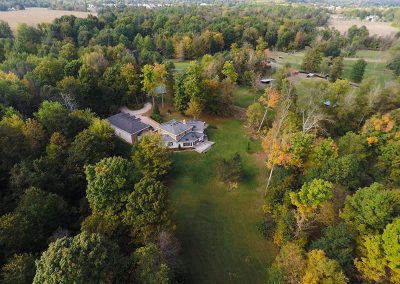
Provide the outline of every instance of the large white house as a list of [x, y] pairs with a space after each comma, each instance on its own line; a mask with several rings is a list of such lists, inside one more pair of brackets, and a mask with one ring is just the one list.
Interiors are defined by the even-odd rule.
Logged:
[[114, 130], [115, 135], [119, 137], [129, 143], [132, 144], [139, 140], [141, 136], [148, 131], [151, 130], [151, 126], [142, 122], [140, 119], [127, 113], [119, 113], [112, 116], [107, 119]]
[[160, 124], [159, 131], [167, 147], [172, 149], [181, 148], [192, 148], [197, 145], [205, 141], [207, 137], [204, 132], [206, 128], [206, 123], [202, 121], [194, 120], [188, 121], [184, 120], [182, 121], [172, 120], [165, 123]]

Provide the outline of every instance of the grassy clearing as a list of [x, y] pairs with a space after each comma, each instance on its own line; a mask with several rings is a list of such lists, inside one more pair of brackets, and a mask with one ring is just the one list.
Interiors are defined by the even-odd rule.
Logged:
[[[171, 188], [171, 194], [172, 206], [175, 210], [178, 237], [182, 243], [184, 263], [187, 265], [188, 275], [187, 283], [264, 283], [266, 278], [266, 268], [274, 256], [276, 252], [272, 244], [261, 237], [256, 228], [256, 224], [262, 216], [261, 208], [262, 204], [262, 183], [266, 177], [266, 173], [262, 158], [257, 154], [261, 149], [259, 142], [250, 140], [239, 120], [228, 120], [218, 119], [210, 122], [209, 136], [210, 140], [215, 141], [216, 145], [207, 153], [202, 155], [192, 152], [177, 153], [173, 154], [174, 166]], [[222, 158], [232, 157], [235, 152], [239, 152], [242, 158], [244, 173], [244, 178], [239, 188], [234, 191], [229, 192], [224, 184], [217, 181], [215, 170], [216, 163]]]
[[175, 70], [180, 73], [184, 73], [189, 65], [190, 63], [190, 61], [189, 60], [183, 61], [173, 60], [173, 62], [175, 66]]
[[373, 61], [371, 60], [385, 62], [390, 58], [390, 52], [388, 51], [367, 50], [366, 50], [358, 50], [356, 53], [355, 58], [363, 58], [367, 61]]
[[241, 107], [246, 108], [250, 105], [256, 101], [257, 101], [261, 94], [253, 92], [249, 88], [245, 87], [238, 87], [233, 93], [233, 101], [234, 105]]
[[[378, 84], [383, 85], [387, 82], [392, 80], [393, 78], [393, 74], [391, 70], [386, 69], [386, 64], [384, 63], [373, 63], [371, 62], [367, 64], [364, 76], [364, 79], [370, 78], [374, 78], [376, 79]], [[354, 65], [355, 61], [344, 60], [344, 68], [342, 76], [344, 78], [350, 79], [351, 70], [353, 65]]]
[[[344, 58], [344, 67], [343, 78], [350, 79], [351, 70], [357, 59], [362, 58], [366, 60], [368, 64], [365, 73], [364, 78], [375, 78], [379, 84], [383, 85], [387, 82], [393, 80], [393, 76], [391, 71], [386, 68], [387, 60], [390, 55], [388, 51], [360, 50], [359, 50], [354, 57], [348, 58]], [[279, 52], [275, 52], [271, 54], [276, 59], [279, 64], [283, 65], [286, 63], [290, 63], [294, 68], [300, 69], [301, 64], [304, 56], [304, 52], [298, 52], [290, 54]]]

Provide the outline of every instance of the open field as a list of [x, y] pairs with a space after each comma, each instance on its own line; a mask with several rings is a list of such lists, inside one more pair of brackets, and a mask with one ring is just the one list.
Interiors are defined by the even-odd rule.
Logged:
[[370, 35], [376, 35], [385, 37], [388, 36], [393, 36], [400, 31], [398, 28], [392, 26], [391, 23], [385, 22], [377, 22], [363, 21], [356, 19], [352, 19], [350, 20], [338, 17], [331, 17], [329, 21], [329, 26], [337, 29], [342, 34], [346, 33], [349, 28], [354, 25], [359, 26], [366, 26], [369, 31]]
[[[266, 172], [262, 156], [255, 153], [260, 151], [260, 143], [249, 139], [241, 121], [237, 120], [214, 119], [210, 124], [214, 126], [209, 129], [209, 138], [217, 144], [207, 153], [202, 155], [192, 152], [174, 153], [174, 159], [173, 182], [170, 186], [172, 206], [175, 210], [175, 218], [177, 225], [177, 236], [181, 240], [183, 260], [187, 267], [188, 277], [186, 283], [265, 283], [266, 277], [266, 269], [274, 257], [276, 252], [274, 246], [257, 232], [256, 225], [262, 218], [262, 185], [266, 177]], [[216, 180], [215, 166], [220, 159], [231, 157], [236, 151], [241, 155], [244, 171], [244, 178], [238, 189], [229, 192], [226, 186]], [[250, 149], [248, 153], [248, 144]]]
[[[391, 71], [386, 68], [387, 60], [390, 55], [388, 51], [361, 50], [356, 53], [355, 57], [347, 58], [349, 57], [344, 58], [344, 65], [343, 78], [349, 79], [352, 67], [358, 58], [362, 58], [366, 60], [368, 64], [365, 73], [364, 78], [375, 78], [379, 84], [383, 85], [387, 82], [393, 80], [393, 76]], [[304, 56], [304, 51], [289, 54], [281, 52], [272, 52], [271, 54], [276, 60], [278, 64], [283, 65], [286, 63], [290, 63], [294, 67], [299, 70]]]
[[52, 22], [55, 19], [65, 15], [73, 15], [80, 18], [86, 18], [89, 14], [96, 15], [96, 13], [91, 13], [74, 11], [51, 10], [44, 8], [28, 8], [25, 10], [0, 12], [0, 20], [6, 21], [10, 26], [12, 30], [15, 30], [18, 25], [22, 23], [25, 23], [29, 25], [36, 25], [43, 22], [48, 23]]

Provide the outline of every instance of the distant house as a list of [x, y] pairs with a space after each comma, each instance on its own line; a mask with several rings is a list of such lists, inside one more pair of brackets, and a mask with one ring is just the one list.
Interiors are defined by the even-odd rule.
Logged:
[[188, 121], [182, 120], [184, 121], [171, 120], [171, 121], [161, 124], [159, 128], [159, 133], [161, 134], [166, 146], [171, 149], [182, 148], [192, 148], [197, 145], [207, 140], [207, 138], [204, 132], [206, 128], [205, 122], [196, 120]]
[[376, 22], [380, 20], [380, 17], [377, 15], [370, 15], [366, 17], [365, 16], [365, 20], [372, 22]]
[[139, 140], [140, 140], [141, 135], [150, 130], [151, 126], [142, 122], [138, 117], [132, 116], [127, 113], [119, 113], [108, 118], [107, 118], [116, 135], [127, 142], [132, 144]]

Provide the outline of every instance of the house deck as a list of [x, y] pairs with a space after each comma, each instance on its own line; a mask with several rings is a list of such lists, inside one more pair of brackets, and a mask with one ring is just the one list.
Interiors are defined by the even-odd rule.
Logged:
[[203, 142], [194, 146], [194, 150], [199, 153], [206, 153], [215, 143], [216, 142], [212, 142], [207, 140]]

